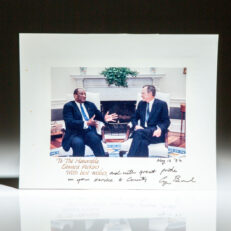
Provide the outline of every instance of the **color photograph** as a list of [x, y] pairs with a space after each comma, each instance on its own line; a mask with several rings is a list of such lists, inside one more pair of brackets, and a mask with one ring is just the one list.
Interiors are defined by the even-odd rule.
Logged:
[[54, 156], [65, 157], [69, 156], [78, 157], [153, 157], [164, 158], [180, 156], [178, 157], [184, 157], [186, 153], [186, 90], [187, 68], [167, 68], [149, 67], [145, 68], [125, 67], [106, 67], [102, 68], [84, 67], [53, 67], [51, 71], [51, 129], [50, 156]]

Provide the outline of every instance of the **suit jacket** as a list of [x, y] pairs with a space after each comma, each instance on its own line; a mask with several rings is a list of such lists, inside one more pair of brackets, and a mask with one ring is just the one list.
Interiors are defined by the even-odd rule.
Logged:
[[[158, 99], [155, 99], [150, 112], [149, 118], [147, 122], [147, 128], [150, 129], [150, 133], [151, 137], [153, 133], [157, 128], [157, 126], [161, 129], [162, 133], [161, 135], [162, 139], [163, 142], [165, 138], [165, 135], [170, 124], [170, 122], [168, 114], [168, 108], [166, 102], [163, 101]], [[138, 105], [137, 109], [135, 113], [132, 117], [131, 121], [133, 125], [133, 129], [137, 124], [140, 119], [140, 126], [145, 127], [145, 121], [146, 107], [147, 103], [143, 101], [140, 101]]]
[[[75, 102], [76, 101], [70, 101], [64, 105], [63, 112], [63, 118], [65, 122], [66, 130], [62, 143], [62, 145], [65, 151], [67, 151], [70, 149], [71, 143], [73, 136], [80, 136], [84, 134], [84, 121], [82, 117], [82, 115], [78, 107]], [[90, 119], [94, 114], [95, 116], [95, 120], [99, 120], [100, 121], [105, 122], [102, 114], [97, 108], [94, 103], [87, 101], [85, 101], [84, 105], [88, 113]]]

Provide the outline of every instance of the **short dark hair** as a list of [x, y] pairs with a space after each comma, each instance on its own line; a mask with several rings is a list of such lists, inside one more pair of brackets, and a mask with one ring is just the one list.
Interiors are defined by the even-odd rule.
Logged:
[[147, 87], [147, 92], [149, 92], [147, 93], [152, 92], [152, 95], [155, 96], [156, 94], [156, 89], [154, 85], [144, 85], [143, 88]]
[[77, 95], [79, 90], [84, 88], [76, 88], [73, 93], [75, 95]]

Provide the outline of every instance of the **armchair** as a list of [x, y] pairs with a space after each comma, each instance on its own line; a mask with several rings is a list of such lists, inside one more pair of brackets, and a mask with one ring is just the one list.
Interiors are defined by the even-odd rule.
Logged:
[[[168, 157], [168, 133], [166, 133], [165, 139], [165, 143], [151, 144], [148, 146], [149, 150], [149, 157]], [[129, 150], [130, 146], [132, 142], [132, 138], [129, 138], [131, 127], [132, 126], [131, 123], [129, 123], [127, 129], [126, 137], [121, 145], [120, 156], [122, 156], [126, 157], [126, 154]], [[170, 94], [159, 92], [156, 93], [156, 98], [165, 101], [167, 104], [169, 109]], [[137, 96], [137, 102], [136, 106], [137, 108], [139, 101], [141, 100], [141, 96], [140, 92]]]
[[[52, 124], [51, 129], [54, 129], [54, 123], [59, 127], [59, 131], [62, 132], [62, 137], [64, 136], [65, 130], [65, 124], [63, 120], [62, 114], [62, 110], [64, 109], [52, 109], [55, 111], [51, 113], [53, 114], [57, 114], [59, 116], [53, 116], [55, 115], [51, 116], [57, 120], [53, 121], [52, 120]], [[100, 108], [100, 98], [99, 93], [97, 93], [87, 92], [87, 100], [94, 103], [99, 110]], [[51, 150], [51, 155], [62, 156], [72, 156], [73, 154], [72, 148], [67, 152], [61, 147], [58, 148], [54, 149]], [[102, 144], [105, 151], [106, 153], [106, 146], [104, 132], [104, 123], [103, 123], [99, 121], [99, 125], [97, 129], [97, 133], [100, 135], [102, 135]], [[93, 152], [90, 147], [86, 145], [85, 148], [85, 157], [87, 157], [94, 156]], [[72, 94], [68, 94], [66, 100], [66, 102], [73, 100], [73, 96]]]

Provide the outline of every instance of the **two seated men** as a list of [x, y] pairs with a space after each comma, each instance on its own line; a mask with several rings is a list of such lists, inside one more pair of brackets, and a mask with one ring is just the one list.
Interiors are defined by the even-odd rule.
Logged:
[[[102, 145], [101, 138], [96, 132], [97, 120], [106, 123], [111, 121], [114, 122], [118, 117], [117, 113], [110, 114], [107, 112], [104, 117], [102, 114], [92, 102], [86, 101], [86, 94], [85, 90], [81, 88], [77, 88], [74, 92], [74, 100], [65, 104], [63, 110], [63, 117], [65, 122], [66, 130], [62, 143], [64, 150], [67, 151], [71, 148], [73, 149], [73, 156], [84, 156], [85, 152], [85, 145], [88, 145], [93, 151], [95, 156], [100, 157], [104, 157], [106, 156]], [[160, 100], [155, 98], [156, 91], [154, 85], [145, 85], [142, 89], [141, 95], [142, 99], [139, 103], [137, 109], [131, 119], [133, 132], [132, 136], [133, 140], [127, 156], [130, 157], [148, 157], [148, 144], [161, 143], [165, 141], [165, 135], [170, 124], [168, 113], [168, 108], [166, 102]], [[138, 125], [138, 121], [140, 121], [140, 125]]]

